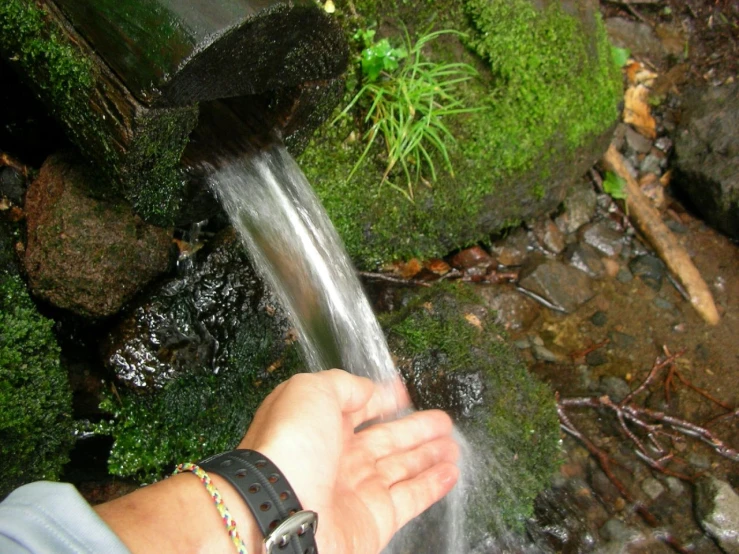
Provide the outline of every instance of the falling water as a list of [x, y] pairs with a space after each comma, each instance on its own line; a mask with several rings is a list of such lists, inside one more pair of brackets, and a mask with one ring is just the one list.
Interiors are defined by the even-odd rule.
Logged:
[[[210, 177], [211, 184], [258, 269], [287, 309], [298, 332], [306, 363], [312, 372], [339, 366], [356, 375], [366, 376], [376, 382], [392, 382], [398, 379], [398, 373], [393, 363], [383, 334], [337, 233], [298, 165], [283, 146], [269, 146], [257, 152], [218, 162]], [[457, 554], [470, 550], [465, 543], [463, 507], [464, 486], [460, 483], [452, 494], [422, 517], [418, 518], [396, 537], [386, 551], [399, 554], [414, 552]], [[433, 541], [428, 533], [430, 525], [434, 527]]]

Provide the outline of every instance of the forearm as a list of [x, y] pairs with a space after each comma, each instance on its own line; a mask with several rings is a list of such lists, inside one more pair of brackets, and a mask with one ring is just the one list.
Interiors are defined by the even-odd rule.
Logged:
[[[198, 478], [190, 473], [182, 473], [141, 489], [131, 494], [98, 506], [94, 509], [134, 554], [141, 552], [155, 552], [159, 554], [189, 552], [234, 552], [235, 548], [210, 495]], [[260, 554], [264, 551], [262, 537], [247, 506], [236, 490], [226, 481], [218, 475], [210, 474], [213, 483], [217, 488], [237, 525], [237, 529], [250, 554]]]

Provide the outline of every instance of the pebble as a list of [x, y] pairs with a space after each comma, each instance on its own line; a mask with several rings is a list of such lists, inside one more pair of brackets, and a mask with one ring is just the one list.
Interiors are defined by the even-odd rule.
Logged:
[[590, 276], [594, 278], [602, 278], [606, 273], [605, 266], [599, 255], [597, 250], [588, 244], [576, 243], [567, 247], [564, 255], [565, 259], [569, 264]]
[[652, 303], [658, 308], [672, 312], [676, 311], [674, 304], [660, 297], [655, 297]]
[[585, 226], [580, 231], [582, 240], [606, 256], [617, 256], [623, 248], [623, 234], [613, 228], [609, 220], [601, 220]]
[[632, 127], [628, 126], [625, 133], [626, 144], [637, 153], [648, 153], [652, 147], [652, 141], [634, 130]]
[[548, 362], [552, 363], [560, 361], [559, 357], [544, 346], [536, 345], [532, 345], [532, 351], [535, 358], [540, 361]]
[[540, 244], [548, 251], [555, 254], [561, 253], [565, 248], [565, 239], [563, 234], [554, 222], [548, 219], [537, 221], [533, 228], [534, 234]]
[[660, 481], [653, 477], [649, 477], [641, 483], [641, 487], [644, 493], [650, 498], [654, 500], [660, 496], [665, 490], [665, 488]]
[[677, 234], [685, 234], [688, 232], [688, 228], [683, 224], [679, 222], [669, 218], [666, 222], [666, 226], [672, 231]]
[[598, 349], [587, 354], [585, 359], [588, 365], [594, 367], [602, 365], [608, 363], [608, 357], [606, 353], [602, 349]]
[[609, 333], [609, 338], [612, 345], [618, 348], [627, 350], [631, 348], [636, 342], [636, 338], [624, 333], [617, 331], [613, 331]]
[[692, 452], [686, 456], [688, 462], [694, 466], [699, 469], [709, 469], [711, 465], [710, 460], [708, 456], [704, 454]]
[[640, 168], [641, 172], [646, 173], [652, 173], [658, 175], [662, 175], [662, 158], [658, 157], [653, 154], [648, 154], [641, 163]]
[[649, 287], [656, 291], [660, 290], [665, 273], [665, 264], [657, 257], [648, 254], [634, 258], [629, 264], [629, 268], [634, 275], [638, 277]]
[[608, 320], [607, 314], [603, 311], [599, 310], [592, 315], [590, 319], [591, 323], [597, 327], [601, 327], [605, 326]]
[[626, 268], [620, 268], [616, 276], [617, 280], [622, 283], [628, 283], [633, 281], [633, 276], [631, 272]]
[[615, 402], [619, 402], [625, 398], [631, 391], [631, 390], [628, 384], [623, 378], [612, 376], [607, 376], [602, 378], [601, 378], [599, 387], [602, 392], [611, 398]]
[[677, 496], [682, 496], [685, 492], [686, 489], [685, 486], [681, 480], [677, 478], [672, 476], [667, 476], [666, 481], [669, 491], [673, 494]]

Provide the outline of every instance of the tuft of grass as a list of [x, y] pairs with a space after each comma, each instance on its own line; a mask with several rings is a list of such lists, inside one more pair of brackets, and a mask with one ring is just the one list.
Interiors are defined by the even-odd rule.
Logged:
[[[430, 186], [437, 178], [437, 170], [431, 153], [435, 150], [441, 157], [450, 176], [454, 173], [446, 143], [456, 140], [442, 119], [448, 116], [479, 111], [479, 107], [466, 107], [456, 94], [459, 85], [477, 76], [477, 71], [467, 63], [442, 63], [425, 60], [422, 50], [432, 41], [445, 34], [464, 36], [456, 30], [441, 30], [422, 35], [413, 45], [406, 30], [405, 37], [406, 49], [391, 49], [386, 39], [375, 45], [367, 44], [362, 55], [362, 67], [367, 81], [335, 120], [348, 115], [356, 105], [366, 109], [363, 122], [370, 125], [363, 137], [367, 144], [347, 179], [348, 182], [364, 162], [378, 137], [382, 137], [387, 155], [387, 162], [380, 184], [388, 183], [413, 203], [415, 187], [422, 181]], [[395, 53], [392, 66], [395, 70], [389, 71], [387, 62], [380, 71], [377, 63], [369, 65], [366, 60], [376, 60], [379, 45], [382, 51]], [[390, 181], [391, 171], [400, 166], [405, 183], [403, 187]]]

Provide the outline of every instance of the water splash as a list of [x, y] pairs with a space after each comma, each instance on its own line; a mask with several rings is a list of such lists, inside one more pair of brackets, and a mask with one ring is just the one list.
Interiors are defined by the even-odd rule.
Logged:
[[[255, 266], [275, 292], [298, 330], [300, 345], [309, 369], [315, 371], [338, 367], [381, 383], [397, 381], [399, 375], [393, 363], [383, 334], [335, 228], [299, 167], [283, 146], [273, 145], [254, 153], [217, 161], [218, 168], [211, 171], [211, 185], [252, 258]], [[469, 479], [470, 469], [463, 466], [461, 481], [450, 495], [404, 528], [393, 540], [385, 552], [395, 554], [459, 554], [469, 551], [464, 526], [465, 482]], [[463, 460], [472, 458], [462, 436], [456, 437], [462, 445]]]

